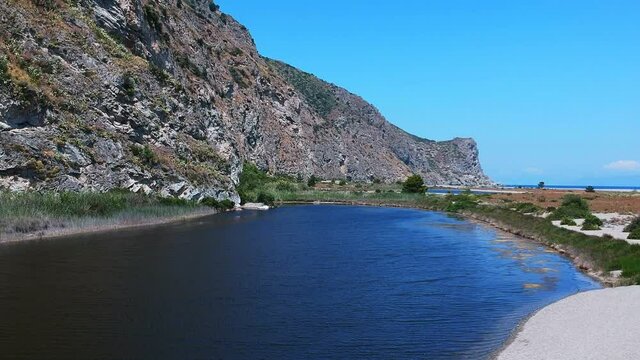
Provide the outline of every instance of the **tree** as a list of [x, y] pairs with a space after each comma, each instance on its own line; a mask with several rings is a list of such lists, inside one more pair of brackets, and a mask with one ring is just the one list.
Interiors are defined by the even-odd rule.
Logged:
[[595, 192], [595, 188], [592, 186], [587, 186], [585, 190], [587, 192], [591, 193]]
[[214, 12], [219, 10], [219, 5], [215, 4], [214, 1], [211, 1], [209, 5], [209, 7], [210, 11]]
[[310, 175], [312, 176], [308, 179], [307, 184], [308, 187], [313, 187], [317, 184], [318, 180], [315, 176], [316, 175]]
[[538, 183], [538, 189], [544, 189], [545, 187], [545, 182], [542, 181]]
[[415, 174], [408, 177], [403, 184], [402, 191], [405, 193], [423, 193], [427, 190], [423, 180], [421, 176]]

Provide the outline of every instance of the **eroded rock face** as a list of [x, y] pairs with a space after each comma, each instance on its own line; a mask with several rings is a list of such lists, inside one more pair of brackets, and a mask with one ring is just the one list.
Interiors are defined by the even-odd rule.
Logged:
[[76, 7], [63, 1], [54, 2], [6, 0], [0, 3], [0, 143], [0, 186], [14, 189], [105, 190], [117, 188], [195, 199], [208, 196], [238, 200], [235, 188], [243, 161], [251, 161], [269, 172], [328, 178], [397, 181], [416, 171], [430, 183], [475, 185], [489, 183], [480, 167], [476, 145], [470, 138], [439, 142], [416, 138], [387, 122], [375, 108], [357, 96], [286, 65], [260, 57], [247, 30], [229, 16], [209, 9], [208, 0], [156, 1], [126, 0], [81, 0]]

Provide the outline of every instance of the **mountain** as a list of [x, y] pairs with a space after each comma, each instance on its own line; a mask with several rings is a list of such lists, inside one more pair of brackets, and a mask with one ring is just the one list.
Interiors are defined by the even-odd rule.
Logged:
[[476, 144], [471, 138], [437, 142], [410, 135], [385, 120], [376, 108], [358, 96], [283, 63], [260, 56], [247, 29], [206, 0], [6, 0], [0, 3], [0, 148], [0, 187], [12, 189], [99, 190], [118, 188], [190, 198], [209, 197], [238, 199], [235, 189], [244, 161], [250, 161], [268, 172], [336, 179], [398, 181], [413, 173], [421, 174], [428, 184], [485, 185], [492, 183], [481, 171]]

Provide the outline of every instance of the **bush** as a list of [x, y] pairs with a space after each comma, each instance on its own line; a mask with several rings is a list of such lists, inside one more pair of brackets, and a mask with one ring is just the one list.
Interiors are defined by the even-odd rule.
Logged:
[[590, 214], [585, 217], [585, 219], [582, 228], [582, 230], [599, 230], [603, 223], [599, 218], [591, 214]]
[[640, 230], [640, 217], [636, 217], [631, 223], [624, 228], [624, 231], [627, 232], [633, 232], [637, 230]]
[[468, 209], [476, 207], [478, 205], [478, 201], [476, 199], [475, 195], [465, 194], [458, 195], [446, 195], [445, 198], [448, 202], [447, 206], [445, 207], [445, 211], [450, 212], [457, 212]]
[[4, 80], [8, 79], [8, 60], [6, 56], [2, 55], [0, 55], [0, 81], [4, 81]]
[[158, 158], [154, 151], [147, 145], [141, 146], [131, 145], [131, 150], [134, 156], [138, 157], [144, 164], [151, 165], [156, 165], [158, 162]]
[[592, 186], [588, 186], [585, 188], [585, 192], [592, 193], [596, 192], [595, 191], [595, 188]]
[[135, 78], [130, 74], [128, 73], [123, 76], [122, 84], [122, 88], [125, 92], [127, 96], [132, 97], [136, 96], [135, 95], [136, 87], [136, 83]]
[[308, 180], [307, 182], [307, 186], [309, 187], [313, 187], [317, 184], [318, 180], [315, 176], [316, 175], [312, 175]]
[[403, 184], [402, 189], [403, 193], [423, 193], [427, 190], [423, 180], [421, 176], [415, 174], [408, 177]]
[[564, 197], [563, 200], [562, 205], [555, 210], [549, 217], [549, 219], [554, 220], [560, 220], [563, 218], [567, 217], [575, 219], [576, 218], [584, 218], [590, 214], [589, 206], [586, 200], [577, 195], [569, 194]]
[[276, 185], [276, 189], [280, 191], [285, 191], [292, 192], [296, 190], [296, 188], [295, 184], [292, 183], [287, 181], [278, 181]]
[[640, 228], [637, 228], [629, 234], [628, 239], [639, 239], [640, 241]]
[[538, 212], [542, 209], [532, 203], [526, 202], [524, 203], [518, 203], [515, 208], [515, 210], [521, 213], [536, 213]]
[[219, 9], [219, 5], [215, 4], [214, 1], [211, 1], [209, 4], [209, 10], [213, 12], [218, 11]]
[[346, 181], [344, 180], [340, 180], [339, 183], [340, 186], [344, 186], [346, 185]]
[[576, 226], [577, 225], [573, 218], [572, 219], [568, 217], [564, 217], [561, 221], [561, 225], [574, 226]]
[[257, 200], [257, 202], [265, 204], [265, 205], [274, 206], [275, 202], [275, 200], [274, 196], [268, 193], [262, 192], [260, 193], [259, 193], [256, 200]]
[[216, 200], [215, 198], [209, 197], [204, 197], [206, 198], [202, 199], [201, 204], [221, 210], [227, 210], [231, 209], [235, 206], [234, 202], [228, 199], [225, 199], [221, 201]]
[[172, 197], [167, 197], [165, 198], [160, 198], [159, 202], [163, 205], [170, 206], [186, 206], [190, 204], [191, 202], [187, 200], [182, 198]]

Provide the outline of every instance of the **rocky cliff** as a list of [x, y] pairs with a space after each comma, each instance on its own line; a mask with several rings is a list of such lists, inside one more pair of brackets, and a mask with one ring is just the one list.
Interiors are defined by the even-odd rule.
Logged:
[[251, 37], [244, 27], [205, 0], [5, 0], [0, 5], [0, 187], [15, 189], [100, 190], [119, 188], [191, 198], [206, 196], [238, 200], [234, 189], [243, 161], [251, 161], [269, 172], [337, 179], [397, 181], [414, 172], [423, 175], [429, 184], [481, 185], [491, 183], [479, 166], [477, 146], [471, 138], [437, 142], [413, 136], [388, 123], [374, 107], [356, 95], [278, 61], [261, 58]]

